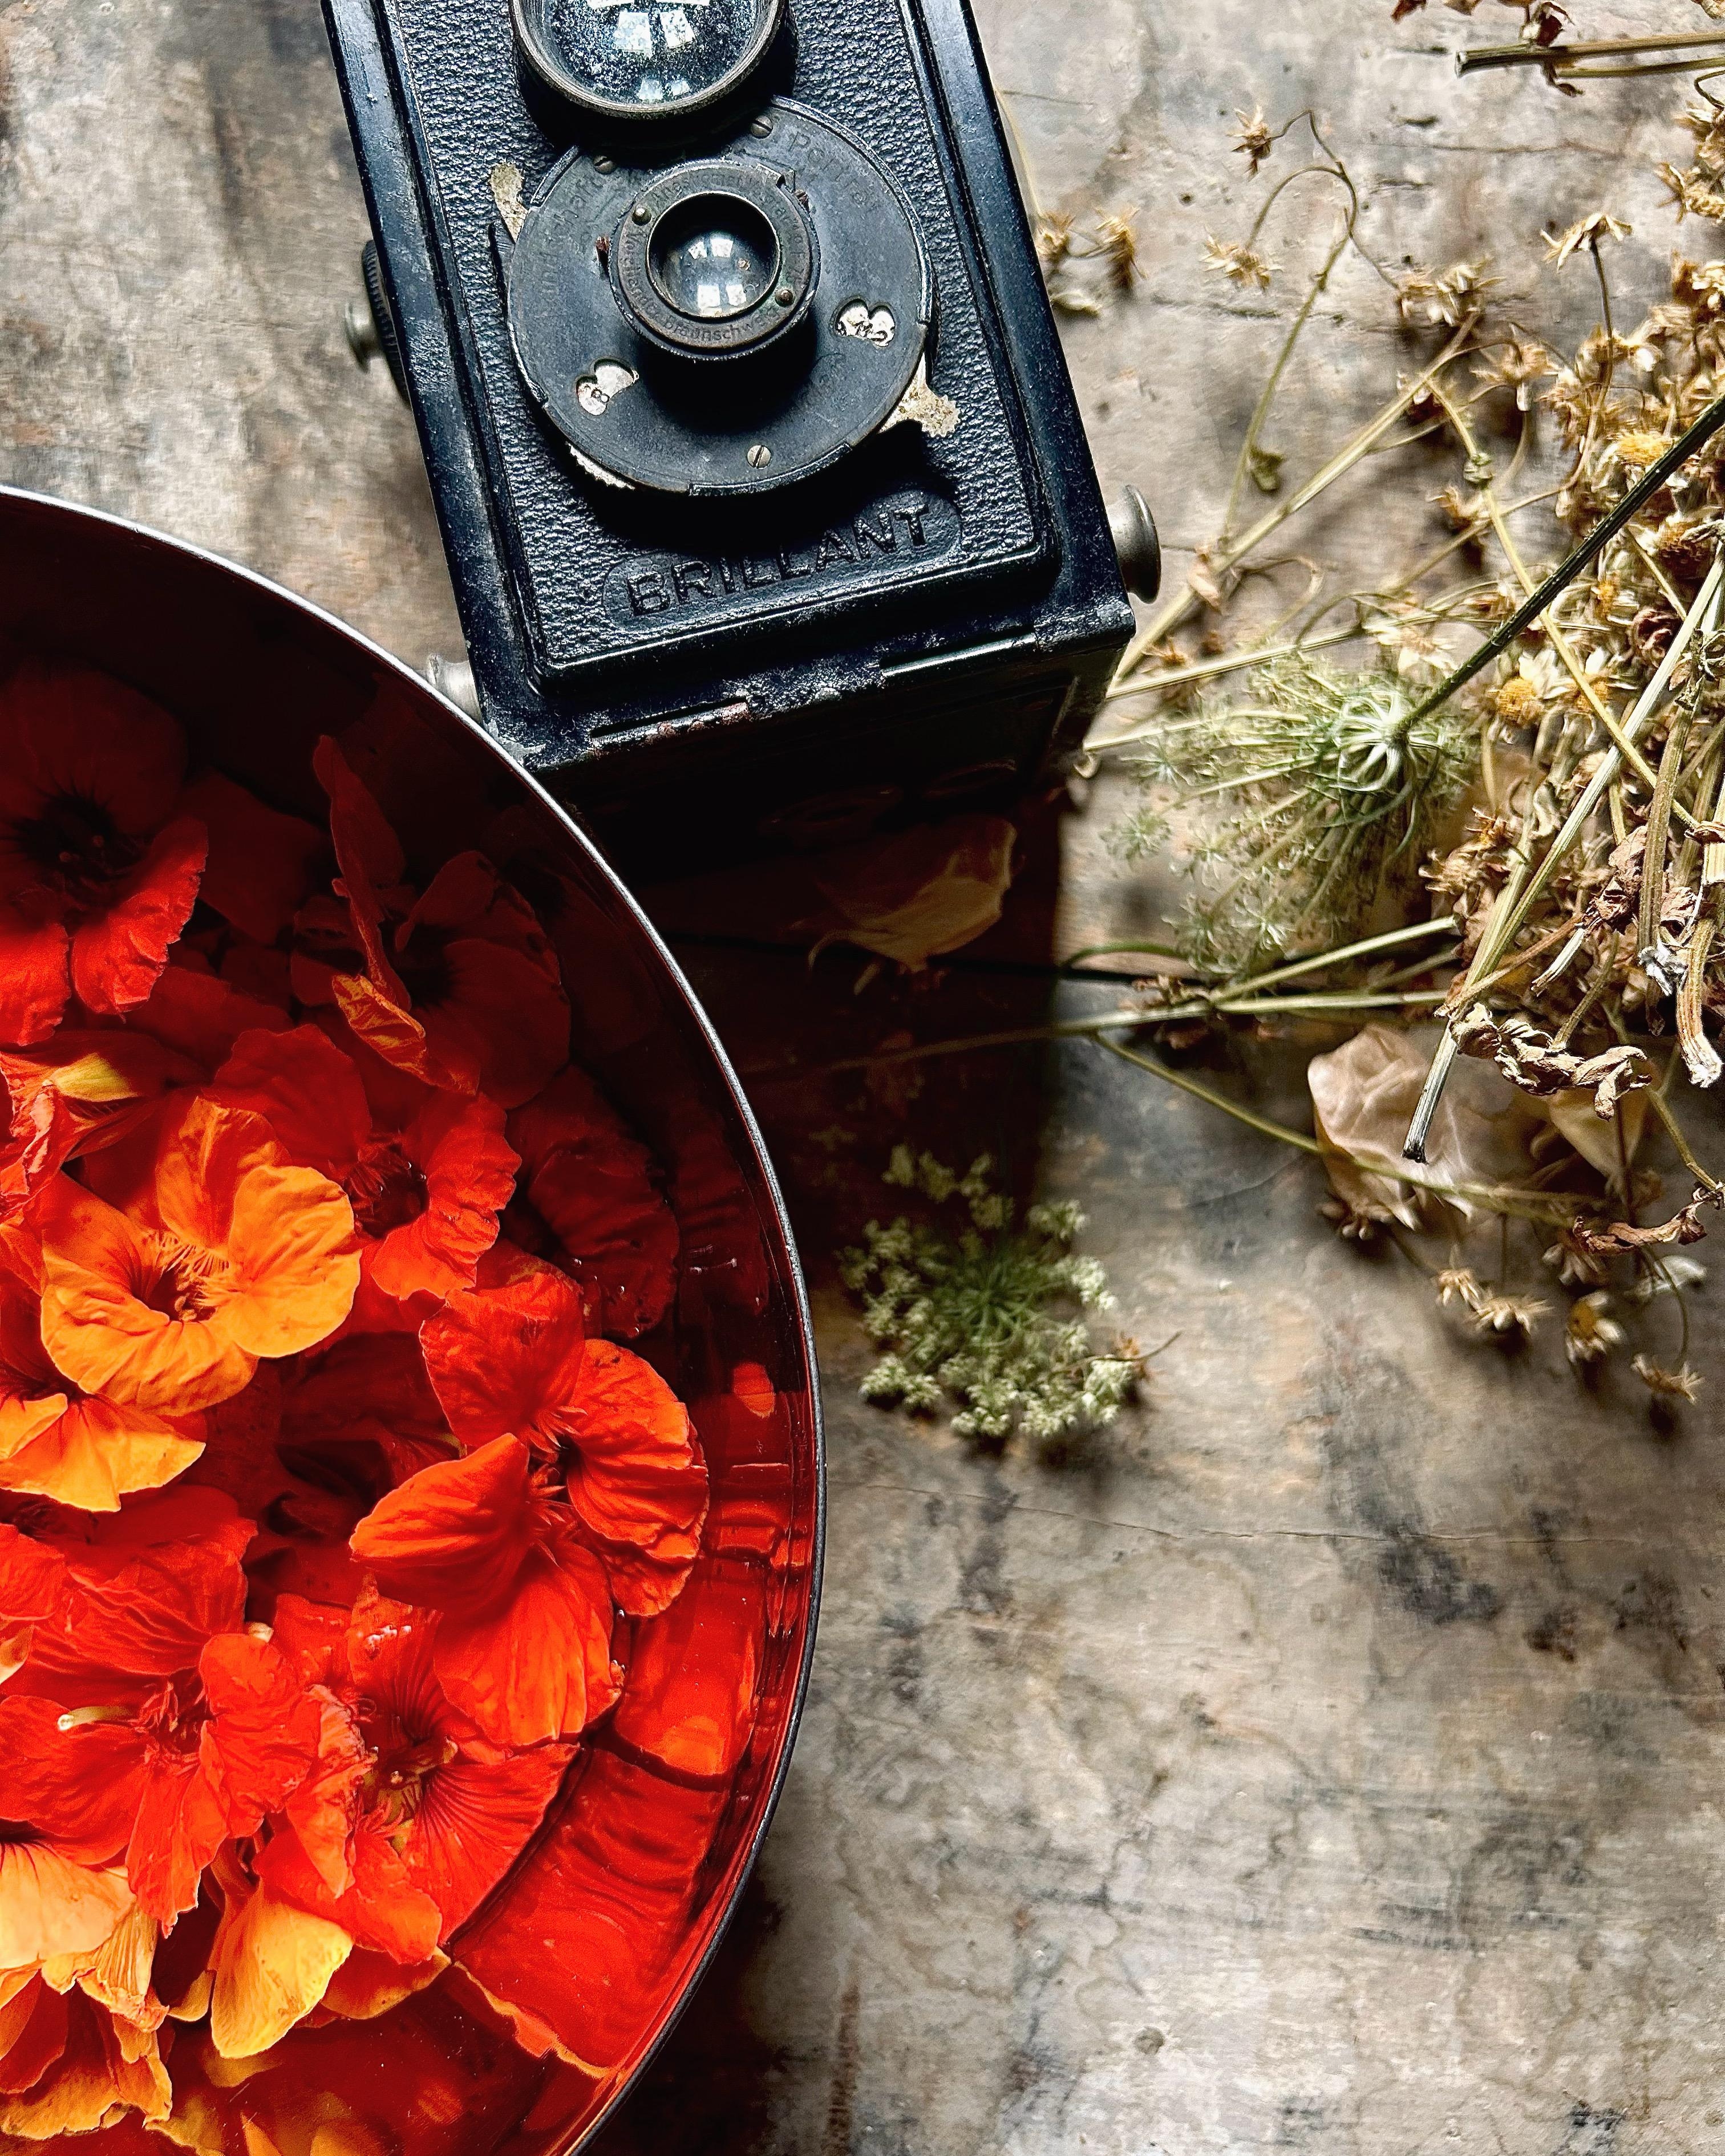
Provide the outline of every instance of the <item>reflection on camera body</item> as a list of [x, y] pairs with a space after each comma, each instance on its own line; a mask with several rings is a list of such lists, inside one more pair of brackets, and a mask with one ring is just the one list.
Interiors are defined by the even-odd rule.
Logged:
[[[853, 836], [878, 820], [1021, 788], [1077, 745], [1132, 621], [964, 0], [326, 0], [380, 252], [368, 280], [381, 339], [418, 413], [486, 723], [591, 819], [612, 850], [645, 872], [764, 846]], [[1139, 589], [1154, 537], [1140, 506]]]

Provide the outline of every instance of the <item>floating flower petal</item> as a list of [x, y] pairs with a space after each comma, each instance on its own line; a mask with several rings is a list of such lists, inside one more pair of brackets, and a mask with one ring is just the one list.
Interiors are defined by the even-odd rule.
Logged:
[[522, 1210], [536, 1217], [548, 1232], [547, 1255], [559, 1255], [580, 1279], [590, 1328], [629, 1338], [650, 1329], [664, 1317], [674, 1294], [679, 1240], [675, 1219], [655, 1184], [651, 1158], [585, 1073], [572, 1065], [509, 1120], [511, 1142], [519, 1150], [523, 1173]]

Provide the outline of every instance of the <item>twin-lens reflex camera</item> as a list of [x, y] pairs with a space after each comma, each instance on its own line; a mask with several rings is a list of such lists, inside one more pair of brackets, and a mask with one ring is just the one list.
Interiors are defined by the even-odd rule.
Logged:
[[1157, 541], [1141, 496], [1104, 512], [967, 0], [324, 0], [375, 237], [363, 259], [367, 302], [348, 319], [357, 357], [383, 356], [414, 412], [455, 584], [480, 715], [511, 752], [575, 808], [624, 867], [649, 875], [739, 853], [818, 845], [952, 807], [1009, 798], [1079, 744], [1133, 627], [1126, 588], [1154, 593]]

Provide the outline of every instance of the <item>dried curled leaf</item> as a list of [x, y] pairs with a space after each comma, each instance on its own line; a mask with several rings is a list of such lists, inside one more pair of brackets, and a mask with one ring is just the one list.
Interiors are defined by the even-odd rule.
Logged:
[[1717, 1209], [1725, 1200], [1725, 1194], [1698, 1189], [1691, 1203], [1664, 1221], [1645, 1228], [1624, 1220], [1600, 1224], [1578, 1218], [1571, 1231], [1580, 1250], [1603, 1256], [1629, 1255], [1645, 1249], [1676, 1245], [1691, 1245], [1703, 1239], [1707, 1230], [1701, 1216], [1704, 1207]]
[[816, 953], [834, 942], [848, 942], [913, 971], [922, 971], [931, 957], [959, 949], [998, 921], [1011, 879], [1016, 827], [1002, 817], [970, 813], [932, 826], [922, 826], [827, 857], [815, 877], [820, 891], [842, 920], [814, 946]]
[[[1467, 1219], [1477, 1209], [1458, 1187], [1512, 1181], [1527, 1171], [1523, 1139], [1530, 1119], [1518, 1101], [1492, 1115], [1467, 1099], [1463, 1086], [1452, 1086], [1440, 1105], [1428, 1141], [1422, 1187], [1418, 1190], [1404, 1180], [1403, 1140], [1425, 1081], [1430, 1055], [1408, 1035], [1374, 1023], [1337, 1050], [1312, 1058], [1307, 1071], [1317, 1131], [1336, 1197], [1355, 1214], [1420, 1227], [1423, 1199], [1437, 1195]], [[1431, 1183], [1458, 1188], [1429, 1192]]]
[[1632, 1045], [1617, 1045], [1586, 1058], [1553, 1047], [1551, 1037], [1518, 1014], [1496, 1020], [1484, 1004], [1475, 1004], [1454, 1029], [1457, 1045], [1463, 1055], [1494, 1060], [1502, 1074], [1522, 1091], [1542, 1098], [1577, 1090], [1592, 1094], [1594, 1112], [1602, 1122], [1613, 1120], [1625, 1094], [1650, 1086], [1656, 1073], [1644, 1051]]

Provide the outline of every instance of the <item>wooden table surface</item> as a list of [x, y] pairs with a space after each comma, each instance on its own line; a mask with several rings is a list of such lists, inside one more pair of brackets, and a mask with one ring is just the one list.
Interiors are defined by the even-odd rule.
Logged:
[[[917, 1089], [824, 1068], [900, 1033], [929, 1038], [1047, 1013], [1043, 983], [978, 971], [865, 988], [855, 953], [685, 952], [754, 1091], [789, 1185], [817, 1294], [832, 1442], [830, 1558], [814, 1687], [785, 1800], [757, 1877], [706, 1989], [606, 2143], [607, 2156], [1052, 2156], [1295, 2149], [1328, 2156], [1695, 2156], [1725, 2149], [1725, 2041], [1717, 2010], [1725, 1851], [1720, 1447], [1711, 1402], [1661, 1429], [1627, 1373], [1583, 1389], [1548, 1332], [1519, 1358], [1467, 1346], [1417, 1281], [1333, 1238], [1311, 1164], [1079, 1044], [930, 1063]], [[416, 661], [459, 643], [412, 429], [382, 377], [355, 373], [339, 326], [365, 223], [316, 0], [0, 0], [0, 478], [133, 516], [265, 570]], [[1139, 207], [1146, 280], [1137, 297], [1069, 324], [1070, 354], [1106, 485], [1137, 480], [1156, 503], [1176, 571], [1207, 533], [1291, 287], [1245, 297], [1202, 272], [1203, 233], [1240, 234], [1259, 195], [1226, 143], [1236, 107], [1318, 108], [1363, 188], [1368, 244], [1389, 264], [1496, 249], [1539, 322], [1588, 321], [1589, 295], [1537, 279], [1537, 232], [1604, 206], [1642, 228], [1620, 270], [1624, 314], [1656, 297], [1670, 237], [1651, 162], [1677, 150], [1671, 85], [1608, 85], [1571, 102], [1525, 79], [1454, 80], [1446, 52], [1511, 23], [1438, 9], [1392, 27], [1387, 1], [985, 0], [983, 28], [1044, 202], [1081, 213]], [[1014, 1188], [1081, 1199], [1132, 1333], [1165, 1349], [1141, 1408], [1090, 1442], [993, 1457], [856, 1400], [867, 1353], [827, 1255], [880, 1199], [875, 1176], [900, 1138], [1002, 1155]], [[996, 952], [1045, 952], [1153, 919], [1158, 903], [1106, 853], [1106, 802], [1035, 819]], [[1307, 470], [1409, 362], [1383, 283], [1358, 263], [1337, 275], [1273, 440]], [[1301, 527], [1290, 551], [1375, 575], [1432, 529], [1423, 498], [1450, 475], [1434, 459], [1430, 488], [1366, 479]], [[1577, 9], [1587, 32], [1692, 25], [1686, 3]], [[1301, 1114], [1297, 1055], [1235, 1072], [1272, 1110]], [[1314, 193], [1276, 240], [1295, 262], [1328, 234], [1331, 209]], [[1720, 1329], [1704, 1295], [1694, 1360], [1718, 1383]]]

